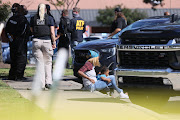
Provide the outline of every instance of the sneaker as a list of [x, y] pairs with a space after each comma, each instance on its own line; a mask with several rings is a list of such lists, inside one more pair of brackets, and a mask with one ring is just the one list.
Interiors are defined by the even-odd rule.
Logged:
[[120, 98], [127, 98], [128, 100], [129, 96], [128, 95], [123, 93], [122, 91], [120, 94]]
[[52, 85], [50, 84], [45, 84], [45, 88], [51, 89], [52, 87]]
[[91, 90], [89, 91], [94, 92], [95, 90], [95, 85], [93, 83], [91, 86]]

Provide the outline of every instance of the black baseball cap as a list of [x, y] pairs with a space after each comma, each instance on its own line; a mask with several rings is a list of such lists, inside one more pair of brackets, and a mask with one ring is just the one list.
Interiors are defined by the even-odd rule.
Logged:
[[121, 8], [118, 7], [113, 10], [116, 12], [121, 12]]

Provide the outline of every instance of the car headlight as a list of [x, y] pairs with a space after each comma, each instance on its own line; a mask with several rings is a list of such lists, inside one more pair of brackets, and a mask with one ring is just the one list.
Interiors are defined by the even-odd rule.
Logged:
[[111, 48], [101, 49], [101, 52], [104, 53], [111, 53], [111, 55], [115, 55], [116, 51], [116, 47]]

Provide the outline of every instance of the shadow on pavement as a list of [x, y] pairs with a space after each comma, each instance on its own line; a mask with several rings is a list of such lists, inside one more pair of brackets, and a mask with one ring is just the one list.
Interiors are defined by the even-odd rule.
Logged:
[[71, 92], [76, 91], [87, 92], [87, 91], [79, 89], [64, 89], [66, 90], [62, 89], [65, 91], [73, 91]]
[[76, 77], [72, 77], [70, 78], [66, 78], [62, 79], [65, 81], [69, 81], [70, 80], [78, 83], [83, 84], [83, 83], [82, 79]]
[[176, 114], [180, 115], [180, 100], [176, 101], [168, 101], [165, 105], [161, 106], [157, 106], [159, 105], [155, 106], [153, 104], [153, 106], [139, 105], [140, 106], [148, 109], [158, 113], [161, 114]]
[[99, 102], [112, 103], [121, 103], [125, 104], [126, 103], [130, 103], [125, 101], [118, 99], [120, 98], [77, 98], [75, 99], [69, 99], [67, 100], [78, 101], [91, 102]]

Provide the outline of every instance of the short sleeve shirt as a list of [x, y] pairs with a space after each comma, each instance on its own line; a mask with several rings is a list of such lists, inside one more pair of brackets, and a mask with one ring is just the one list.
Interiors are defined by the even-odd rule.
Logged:
[[83, 72], [89, 71], [93, 69], [93, 67], [92, 63], [87, 61], [84, 65], [85, 66], [82, 66], [79, 70]]
[[98, 74], [97, 76], [97, 80], [101, 80], [101, 77], [106, 77], [106, 75], [104, 74]]
[[116, 28], [120, 28], [121, 30], [126, 27], [127, 24], [125, 19], [123, 18], [117, 18], [117, 19], [113, 21], [111, 28], [111, 32], [110, 30], [111, 34]]

